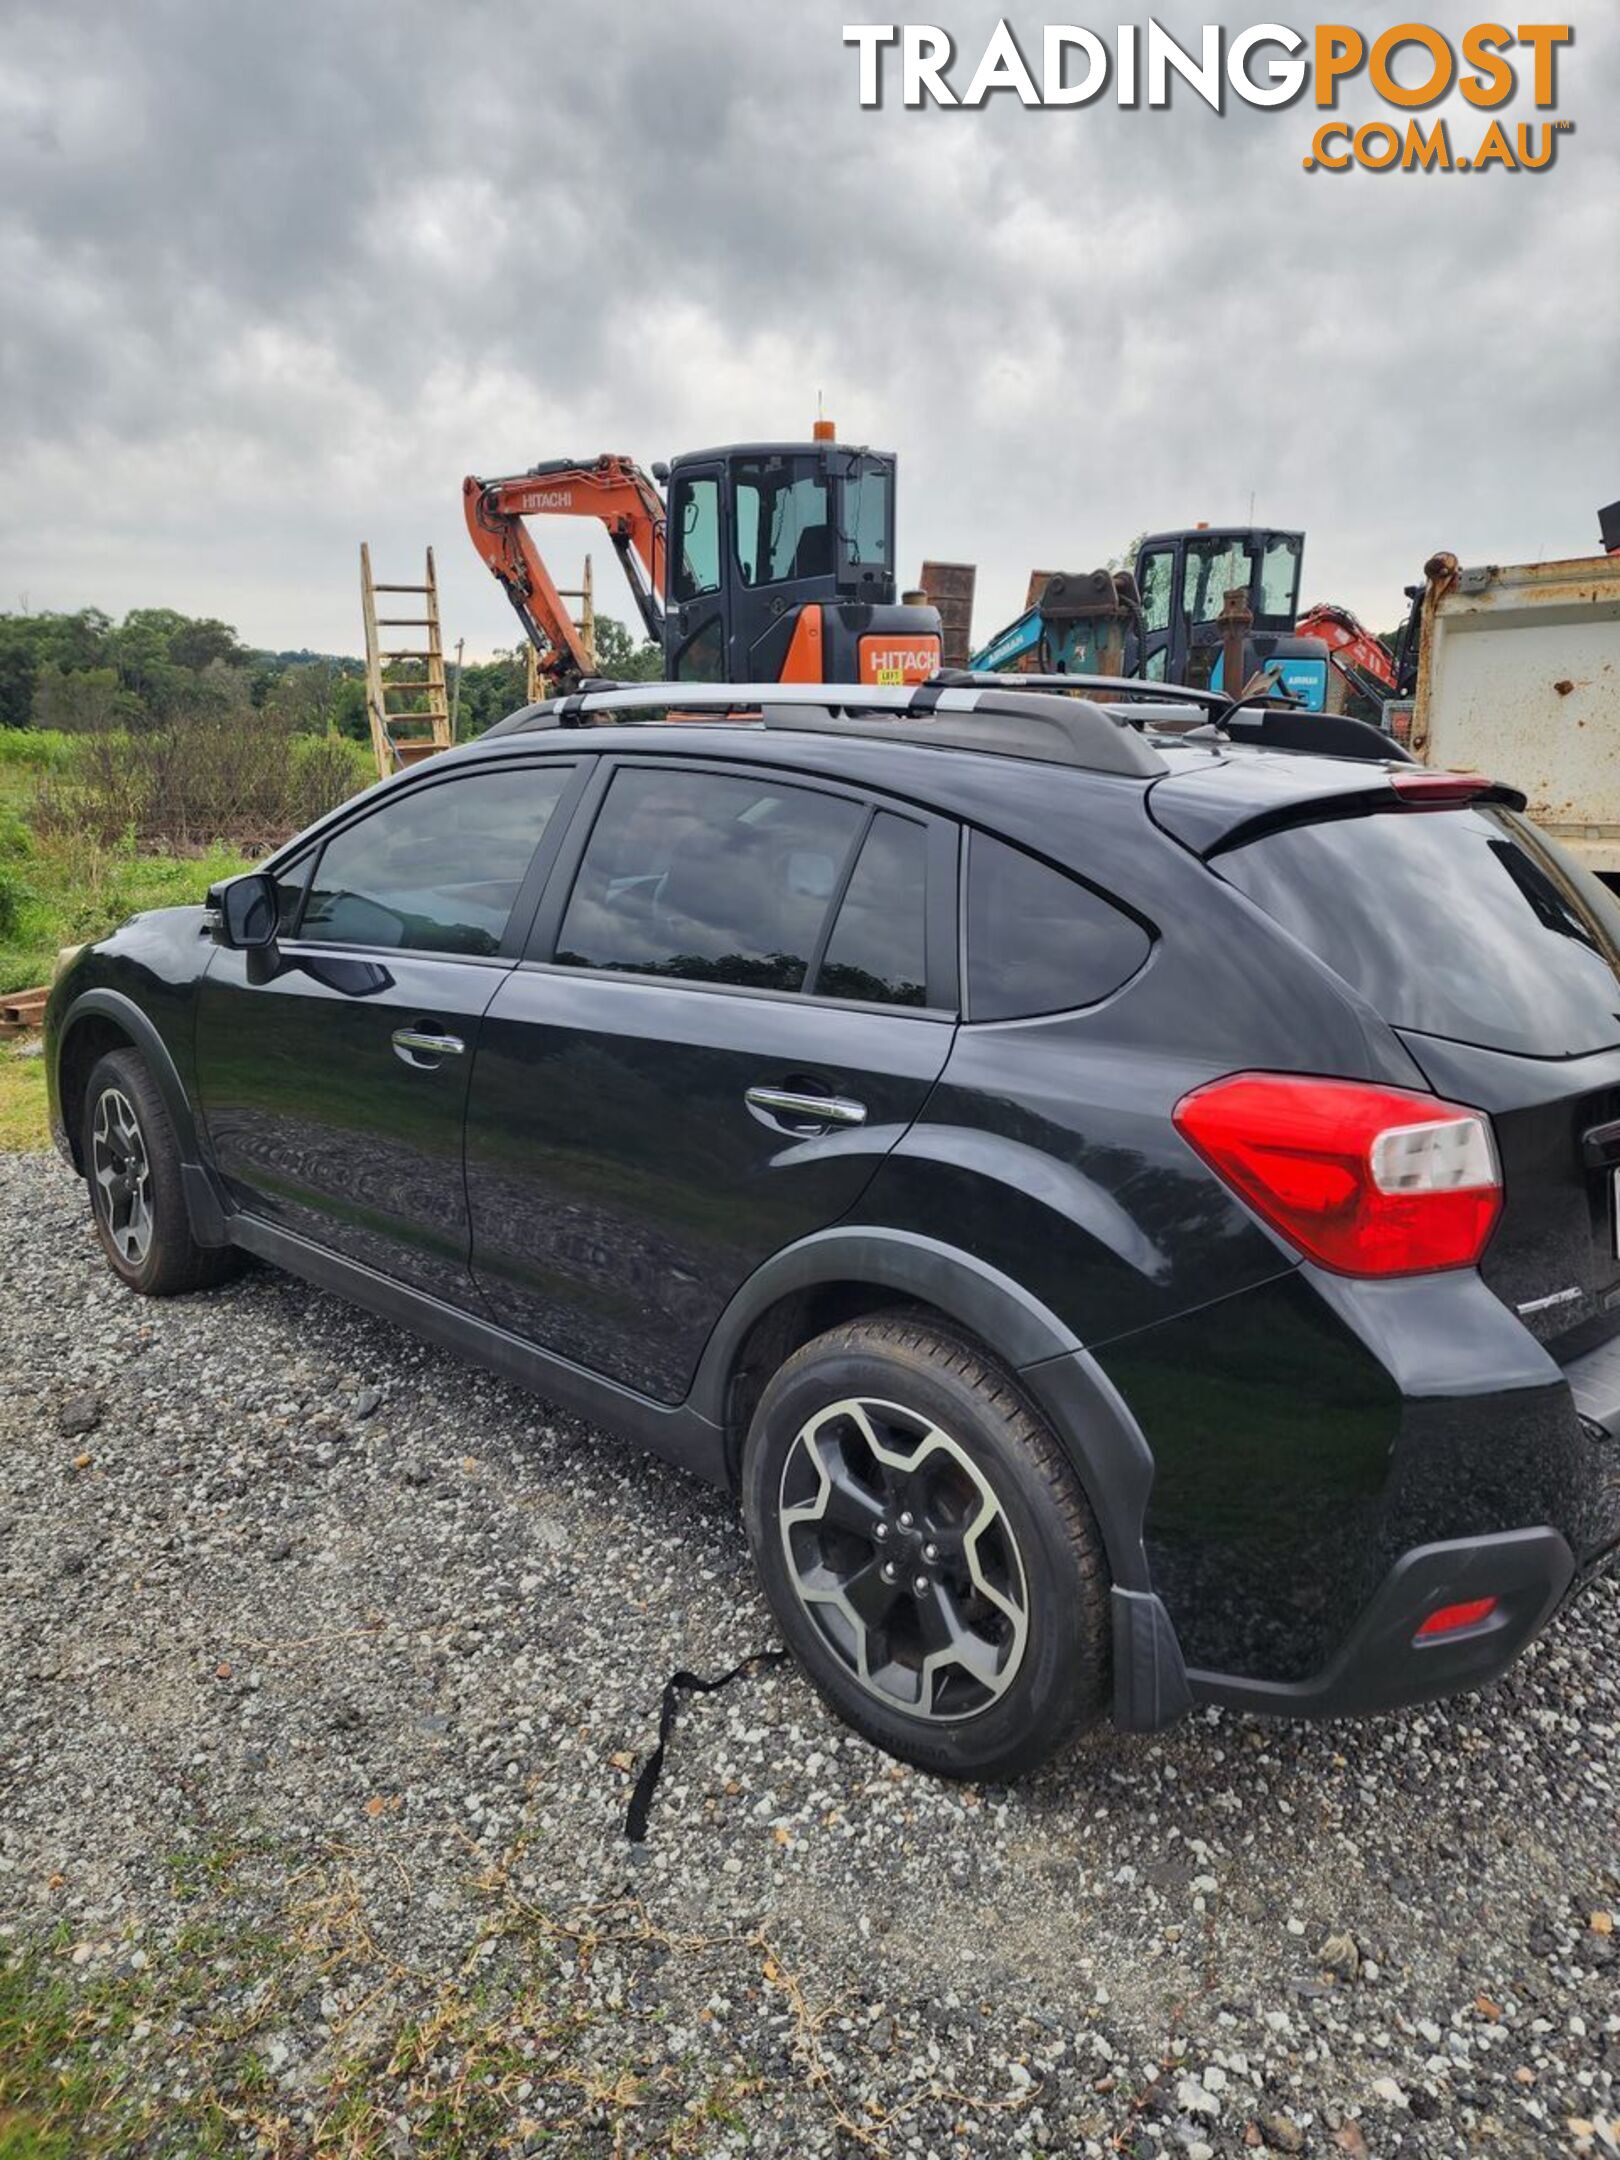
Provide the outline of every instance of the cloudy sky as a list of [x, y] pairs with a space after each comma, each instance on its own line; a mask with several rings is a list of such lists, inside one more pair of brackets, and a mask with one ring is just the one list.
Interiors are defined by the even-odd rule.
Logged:
[[[512, 642], [515, 623], [464, 536], [460, 478], [608, 448], [651, 459], [722, 440], [806, 432], [819, 391], [844, 435], [899, 450], [901, 577], [928, 554], [979, 562], [982, 634], [1016, 611], [1030, 567], [1091, 567], [1144, 527], [1256, 516], [1307, 529], [1307, 597], [1337, 596], [1381, 624], [1433, 548], [1494, 560], [1592, 552], [1597, 504], [1620, 496], [1620, 4], [1570, 0], [1577, 41], [1559, 62], [1559, 116], [1575, 121], [1550, 172], [1514, 175], [1304, 173], [1315, 109], [1086, 109], [862, 110], [842, 24], [874, 14], [855, 0], [385, 0], [0, 2], [0, 609], [165, 604], [226, 617], [254, 644], [358, 649], [357, 542], [396, 578], [437, 546], [447, 634], [478, 654]], [[939, 0], [927, 14], [952, 32], [972, 69], [998, 11]], [[1201, 22], [1254, 23], [1266, 12], [1204, 1], [1156, 10], [1189, 43]], [[1084, 5], [1009, 16], [1035, 52], [1047, 16], [1112, 28], [1130, 9]], [[554, 521], [541, 536], [561, 577], [592, 541], [587, 527]], [[1291, 8], [1294, 28], [1345, 18], [1374, 33], [1396, 15]], [[594, 545], [603, 604], [629, 613], [599, 529]], [[1425, 18], [1456, 35], [1480, 10], [1433, 0]], [[1450, 105], [1459, 144], [1478, 137], [1480, 117]]]

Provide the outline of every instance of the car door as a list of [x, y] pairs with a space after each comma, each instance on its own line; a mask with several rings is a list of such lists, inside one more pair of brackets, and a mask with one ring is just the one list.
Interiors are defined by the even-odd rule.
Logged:
[[683, 1397], [709, 1331], [730, 1295], [770, 1253], [847, 1215], [881, 1161], [915, 1118], [948, 1056], [955, 1017], [955, 835], [946, 825], [867, 803], [857, 792], [755, 768], [609, 758], [541, 909], [529, 958], [502, 982], [484, 1020], [469, 1106], [467, 1162], [476, 1278], [500, 1321], [551, 1350], [666, 1403]]
[[212, 1156], [234, 1206], [443, 1299], [476, 1305], [468, 1264], [468, 1224], [462, 1158], [464, 1109], [480, 1017], [519, 953], [544, 873], [544, 838], [555, 831], [577, 767], [572, 762], [503, 760], [427, 776], [340, 825], [281, 877], [285, 931], [271, 955], [216, 951], [199, 990], [196, 1051], [199, 1094]]

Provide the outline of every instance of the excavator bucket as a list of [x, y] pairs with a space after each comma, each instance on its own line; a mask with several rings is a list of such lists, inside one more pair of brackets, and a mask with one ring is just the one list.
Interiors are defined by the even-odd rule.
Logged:
[[921, 572], [921, 589], [927, 603], [937, 609], [941, 619], [942, 665], [948, 668], [966, 668], [973, 652], [971, 632], [977, 573], [976, 565], [925, 560]]

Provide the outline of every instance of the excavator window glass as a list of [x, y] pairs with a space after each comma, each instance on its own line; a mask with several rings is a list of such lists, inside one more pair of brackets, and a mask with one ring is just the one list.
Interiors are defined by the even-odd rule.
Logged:
[[720, 589], [720, 505], [718, 480], [711, 477], [696, 477], [677, 483], [672, 520], [677, 539], [677, 553], [673, 578], [673, 595], [677, 603], [684, 603]]
[[844, 518], [840, 536], [844, 567], [889, 569], [891, 527], [889, 471], [881, 464], [865, 460], [846, 474], [843, 485]]
[[828, 485], [824, 474], [806, 461], [774, 459], [735, 467], [737, 559], [744, 585], [750, 587], [832, 575], [833, 567]]
[[1159, 549], [1144, 555], [1139, 566], [1139, 588], [1144, 628], [1147, 633], [1164, 632], [1169, 626], [1173, 591], [1174, 555], [1171, 549]]
[[1301, 542], [1298, 536], [1279, 535], [1272, 538], [1266, 547], [1262, 562], [1260, 597], [1255, 611], [1256, 621], [1268, 627], [1291, 628], [1296, 620], [1300, 572]]
[[1255, 549], [1240, 539], [1191, 537], [1187, 542], [1182, 594], [1182, 610], [1189, 624], [1198, 625], [1212, 622], [1220, 616], [1227, 591], [1236, 589], [1248, 597], [1254, 581]]

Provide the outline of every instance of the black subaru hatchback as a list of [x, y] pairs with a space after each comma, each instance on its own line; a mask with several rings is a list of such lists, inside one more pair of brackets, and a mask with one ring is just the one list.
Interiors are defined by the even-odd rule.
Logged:
[[808, 687], [595, 689], [543, 705], [349, 803], [198, 908], [142, 915], [71, 961], [50, 999], [46, 1051], [58, 1144], [85, 1179], [108, 1263], [137, 1292], [197, 1291], [251, 1253], [386, 1314], [738, 1493], [766, 1594], [806, 1673], [847, 1720], [891, 1752], [948, 1775], [1021, 1772], [1105, 1711], [1127, 1729], [1164, 1727], [1199, 1699], [1300, 1715], [1376, 1711], [1498, 1675], [1620, 1537], [1620, 907], [1530, 825], [1508, 789], [1407, 764], [1380, 739], [1354, 757], [1279, 749], [1266, 716], [971, 682], [895, 691]]

